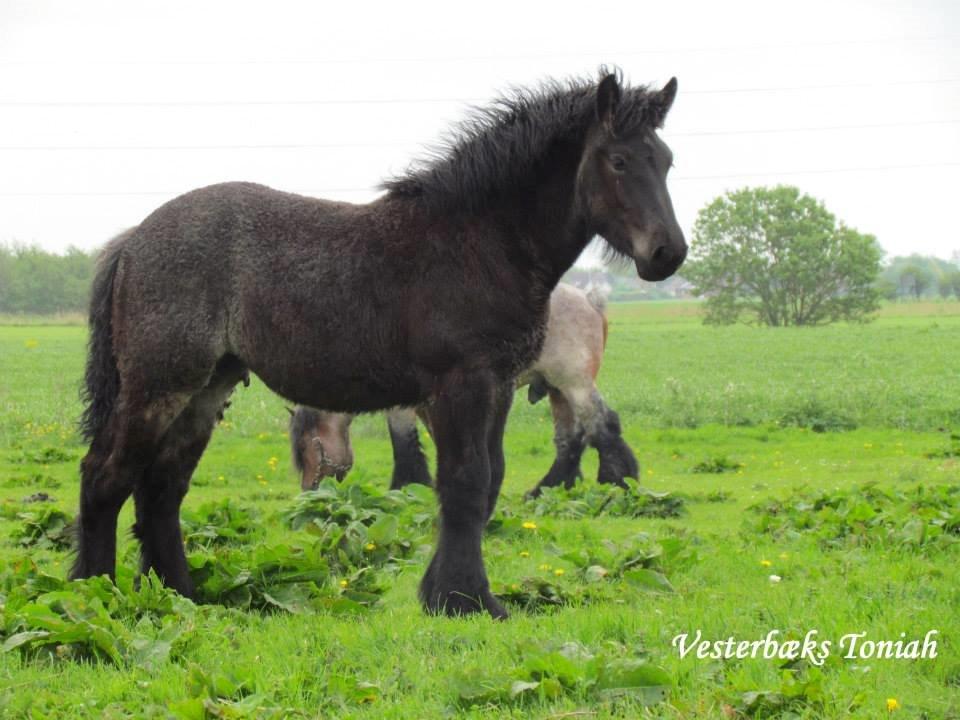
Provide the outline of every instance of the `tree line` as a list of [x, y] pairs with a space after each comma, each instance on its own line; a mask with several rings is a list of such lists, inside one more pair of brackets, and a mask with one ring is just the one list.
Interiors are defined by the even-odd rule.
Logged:
[[893, 258], [882, 271], [878, 284], [881, 294], [888, 300], [933, 298], [938, 297], [946, 300], [952, 296], [960, 299], [960, 267], [956, 264], [937, 258], [913, 254]]
[[97, 251], [88, 252], [74, 247], [68, 248], [64, 254], [51, 253], [31, 245], [0, 245], [0, 313], [17, 314], [51, 314], [86, 311]]

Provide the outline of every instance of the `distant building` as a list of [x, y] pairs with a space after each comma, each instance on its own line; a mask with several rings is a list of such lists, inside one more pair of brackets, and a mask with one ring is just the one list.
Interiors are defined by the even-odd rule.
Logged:
[[618, 272], [613, 272], [605, 268], [588, 268], [574, 267], [563, 277], [563, 281], [585, 290], [593, 287], [598, 288], [606, 294], [610, 301], [657, 300], [670, 299], [683, 299], [692, 298], [693, 285], [683, 278], [676, 275], [661, 282], [651, 283], [641, 280], [630, 267]]

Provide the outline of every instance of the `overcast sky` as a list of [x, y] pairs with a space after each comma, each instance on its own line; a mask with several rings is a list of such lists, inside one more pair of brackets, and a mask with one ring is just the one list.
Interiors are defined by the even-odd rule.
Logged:
[[482, 104], [499, 90], [549, 76], [594, 75], [599, 63], [618, 64], [631, 82], [662, 84], [676, 74], [681, 89], [663, 135], [676, 156], [669, 183], [678, 217], [688, 235], [699, 208], [724, 191], [748, 185], [790, 183], [822, 200], [843, 222], [876, 236], [889, 255], [917, 252], [948, 258], [960, 249], [957, 209], [960, 195], [960, 4], [954, 0], [757, 2], [742, 0], [690, 2], [469, 3], [259, 2], [63, 2], [0, 0], [0, 241], [32, 242], [56, 251], [72, 245], [90, 249], [139, 220], [164, 201], [192, 188], [225, 180], [252, 180], [286, 190], [358, 202], [373, 199], [378, 180], [402, 169], [473, 104]]

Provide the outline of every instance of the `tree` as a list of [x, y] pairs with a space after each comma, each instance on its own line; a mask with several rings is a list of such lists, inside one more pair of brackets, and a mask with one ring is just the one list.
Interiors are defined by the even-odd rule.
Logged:
[[[956, 270], [944, 275], [941, 279], [941, 295], [945, 297], [949, 296], [950, 292], [960, 301], [960, 270]], [[945, 295], [943, 292], [943, 287], [945, 285], [950, 289]]]
[[681, 273], [694, 285], [694, 294], [706, 297], [707, 324], [731, 324], [744, 317], [770, 326], [819, 325], [838, 320], [860, 321], [879, 307], [879, 293], [876, 287], [882, 253], [873, 236], [859, 233], [837, 221], [820, 202], [789, 185], [770, 188], [745, 188], [719, 197], [700, 211], [694, 229], [690, 257]]
[[951, 276], [948, 274], [943, 274], [937, 280], [937, 289], [940, 297], [944, 300], [948, 299], [953, 292], [953, 285]]
[[901, 269], [899, 275], [899, 285], [904, 295], [905, 294], [913, 295], [918, 301], [932, 284], [934, 279], [932, 274], [924, 268], [915, 264], [910, 264]]

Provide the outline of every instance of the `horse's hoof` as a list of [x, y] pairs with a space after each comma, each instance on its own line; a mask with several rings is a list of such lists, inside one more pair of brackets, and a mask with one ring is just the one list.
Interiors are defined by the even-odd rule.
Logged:
[[432, 561], [421, 583], [419, 595], [425, 612], [432, 615], [445, 615], [449, 617], [466, 616], [486, 611], [491, 617], [498, 620], [508, 618], [508, 613], [504, 607], [493, 595], [487, 587], [473, 591], [454, 589], [466, 583], [437, 580], [436, 561]]
[[472, 615], [486, 611], [494, 620], [502, 620], [507, 618], [509, 614], [503, 605], [487, 590], [474, 595], [458, 591], [436, 592], [429, 598], [423, 599], [424, 609], [430, 615], [445, 615], [449, 617], [458, 617]]

